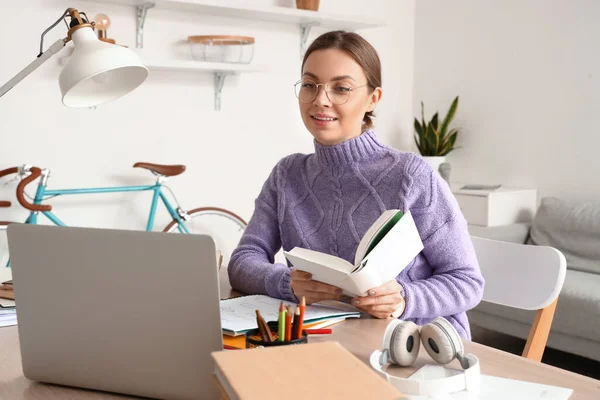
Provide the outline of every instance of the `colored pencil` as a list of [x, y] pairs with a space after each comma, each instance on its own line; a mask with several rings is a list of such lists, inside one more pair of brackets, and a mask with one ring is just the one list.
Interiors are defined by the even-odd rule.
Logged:
[[284, 342], [285, 340], [285, 309], [283, 301], [282, 303], [281, 301], [279, 310], [278, 329], [278, 338], [280, 342]]
[[332, 334], [332, 329], [328, 328], [323, 328], [321, 329], [309, 329], [303, 330], [308, 334]]
[[256, 313], [256, 318], [257, 324], [262, 341], [267, 342], [269, 341], [269, 339], [265, 330], [265, 328], [263, 324], [262, 325], [261, 316], [259, 311], [257, 308]]
[[293, 324], [292, 331], [293, 339], [297, 339], [301, 338], [301, 334], [299, 329], [300, 327], [300, 309], [297, 305], [295, 308]]
[[259, 329], [261, 325], [262, 326], [262, 330], [265, 334], [267, 340], [263, 339], [263, 341], [272, 342], [275, 340], [270, 328], [267, 323], [261, 315], [259, 310], [256, 310], [259, 325]]
[[292, 340], [292, 316], [291, 307], [287, 305], [286, 314], [286, 318], [285, 337], [285, 341], [289, 341], [288, 342]]
[[300, 304], [300, 315], [298, 331], [298, 338], [302, 337], [303, 325], [306, 302], [305, 296], [302, 296]]

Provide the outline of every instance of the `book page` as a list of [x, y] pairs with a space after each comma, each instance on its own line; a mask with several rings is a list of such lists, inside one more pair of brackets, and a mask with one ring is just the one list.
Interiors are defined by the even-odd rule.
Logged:
[[[423, 245], [420, 236], [410, 212], [407, 212], [381, 240], [375, 248], [361, 261], [361, 267], [350, 276], [361, 292], [366, 291], [374, 287], [394, 279], [419, 253], [423, 249]], [[374, 284], [375, 286], [366, 287]]]
[[296, 269], [312, 273], [313, 280], [329, 284], [342, 289], [346, 295], [352, 295], [356, 294], [356, 286], [350, 278], [349, 271], [353, 270], [354, 266], [348, 262], [340, 258], [333, 256], [304, 249], [294, 248], [291, 252], [284, 252], [286, 257]]
[[[300, 259], [315, 264], [326, 266], [331, 269], [347, 274], [351, 273], [355, 266], [345, 260], [332, 255], [298, 247], [296, 247], [288, 252], [283, 252], [293, 265], [293, 261], [289, 258]], [[301, 268], [298, 266], [294, 265], [296, 267], [311, 273], [314, 271], [309, 271]]]
[[358, 267], [360, 263], [367, 254], [371, 250], [375, 240], [382, 229], [384, 227], [395, 217], [397, 213], [401, 213], [401, 210], [385, 210], [381, 215], [369, 228], [361, 240], [356, 250], [354, 264]]

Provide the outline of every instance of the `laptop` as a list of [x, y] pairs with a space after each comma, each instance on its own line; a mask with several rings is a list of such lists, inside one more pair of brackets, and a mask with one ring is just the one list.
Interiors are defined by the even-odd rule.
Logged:
[[17, 309], [19, 337], [24, 375], [30, 380], [153, 398], [180, 399], [218, 399], [218, 391], [212, 377], [214, 366], [210, 352], [222, 350], [222, 334], [220, 320], [218, 272], [215, 245], [210, 236], [137, 231], [14, 224], [8, 227], [8, 239]]

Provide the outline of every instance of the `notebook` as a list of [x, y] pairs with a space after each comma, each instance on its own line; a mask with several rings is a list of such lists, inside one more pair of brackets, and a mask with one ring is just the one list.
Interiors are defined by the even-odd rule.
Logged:
[[[220, 305], [222, 332], [226, 335], [235, 336], [244, 334], [248, 331], [257, 328], [255, 310], [259, 310], [264, 319], [268, 322], [278, 320], [278, 312], [280, 304], [282, 300], [263, 295], [251, 295], [247, 296], [221, 300]], [[360, 311], [340, 310], [330, 306], [318, 305], [307, 305], [305, 310], [304, 319], [305, 324], [329, 319], [354, 318], [360, 317]], [[292, 302], [283, 301], [285, 306], [291, 305], [293, 310], [297, 304]]]
[[315, 343], [272, 347], [241, 351], [213, 352], [212, 356], [216, 363], [215, 374], [218, 386], [224, 398], [230, 400], [258, 399], [262, 400], [339, 399], [361, 399], [398, 400], [403, 398], [401, 393], [373, 370], [337, 342], [330, 341]]

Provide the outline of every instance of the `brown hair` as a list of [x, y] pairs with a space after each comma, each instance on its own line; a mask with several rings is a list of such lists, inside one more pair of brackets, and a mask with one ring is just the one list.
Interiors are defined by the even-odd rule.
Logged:
[[[340, 31], [331, 31], [321, 35], [314, 40], [305, 53], [302, 63], [302, 70], [307, 59], [311, 53], [318, 50], [333, 49], [338, 49], [343, 50], [347, 53], [362, 67], [367, 79], [367, 84], [371, 91], [382, 86], [381, 69], [381, 65], [379, 57], [376, 51], [371, 44], [358, 34], [352, 32]], [[363, 120], [364, 123], [362, 128], [363, 132], [373, 126], [372, 117], [375, 117], [374, 112], [370, 111], [365, 113]]]

